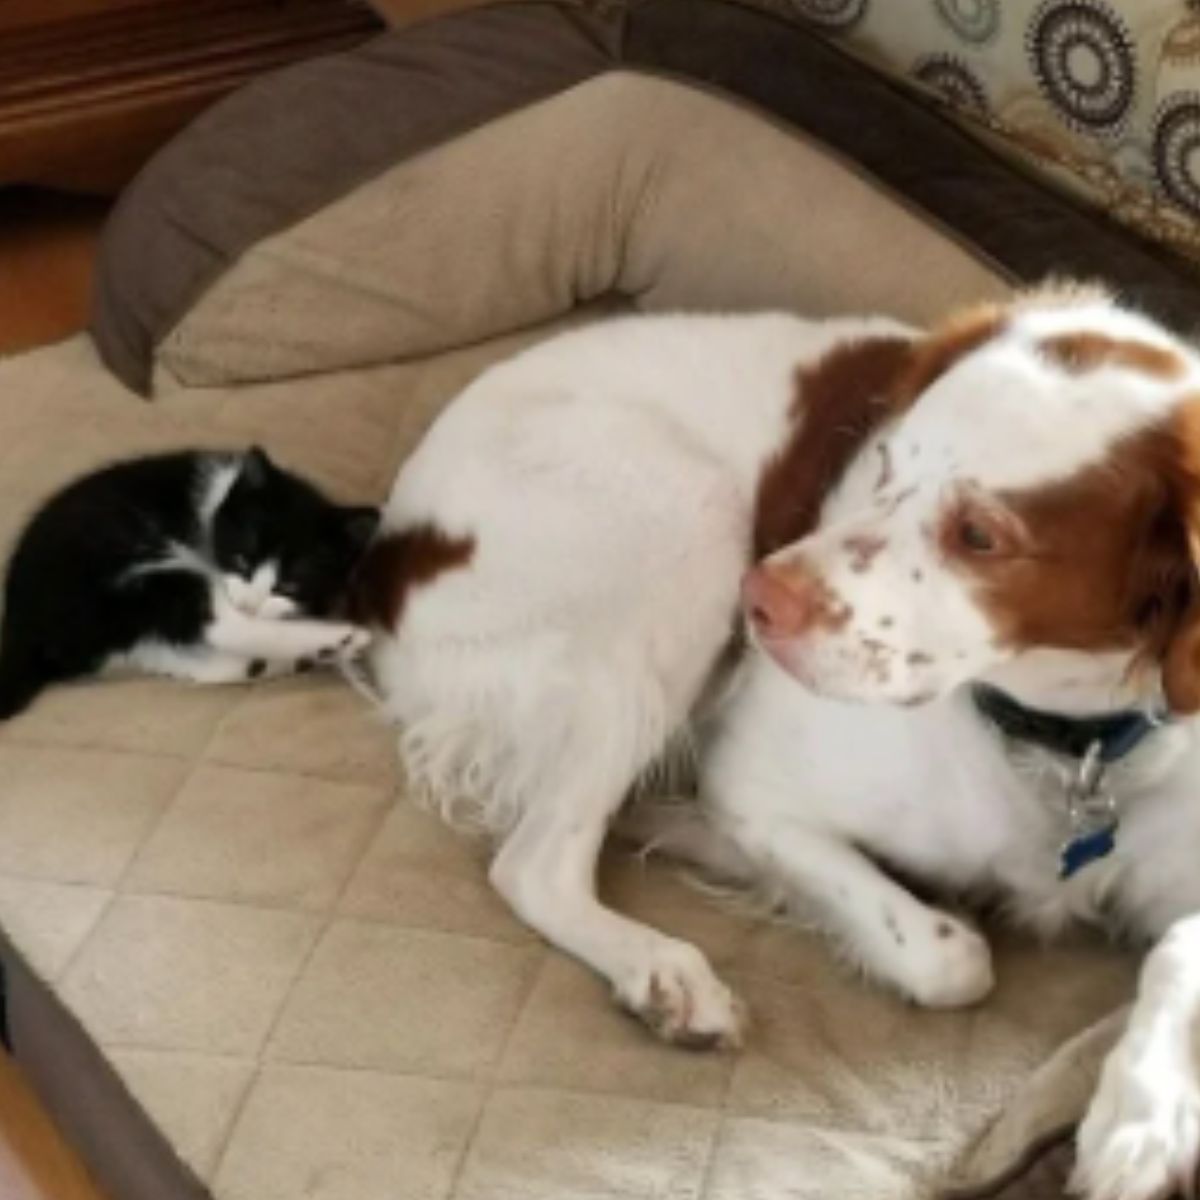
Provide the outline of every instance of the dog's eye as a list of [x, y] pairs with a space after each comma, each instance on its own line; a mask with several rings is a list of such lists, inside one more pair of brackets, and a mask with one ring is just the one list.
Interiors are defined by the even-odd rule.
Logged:
[[977, 519], [969, 516], [961, 519], [959, 524], [958, 535], [960, 545], [967, 551], [973, 554], [989, 554], [997, 549], [997, 540], [992, 531], [983, 523]]

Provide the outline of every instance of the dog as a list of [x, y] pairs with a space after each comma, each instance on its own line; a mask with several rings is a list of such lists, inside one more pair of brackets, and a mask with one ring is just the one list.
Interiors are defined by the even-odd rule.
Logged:
[[447, 818], [496, 838], [490, 878], [524, 922], [610, 980], [616, 999], [664, 1039], [694, 1047], [738, 1046], [746, 1014], [699, 950], [604, 908], [594, 894], [594, 866], [609, 825], [648, 768], [700, 732], [700, 805], [633, 810], [653, 844], [735, 880], [766, 881], [783, 899], [813, 908], [866, 971], [921, 1004], [947, 1007], [979, 1002], [994, 982], [987, 942], [960, 917], [919, 901], [877, 864], [880, 860], [952, 892], [996, 891], [1016, 918], [1048, 934], [1081, 917], [1154, 941], [1127, 1033], [1112, 1054], [1080, 1136], [1076, 1187], [1092, 1200], [1149, 1200], [1194, 1175], [1200, 1140], [1200, 1091], [1188, 1050], [1200, 979], [1200, 882], [1189, 855], [1200, 842], [1200, 807], [1188, 784], [1200, 765], [1194, 714], [1200, 701], [1200, 356], [1179, 340], [1097, 290], [1057, 288], [962, 313], [927, 333], [879, 317], [808, 321], [787, 315], [630, 317], [564, 334], [487, 371], [449, 406], [399, 473], [377, 537], [352, 584], [351, 617], [375, 629], [369, 665], [384, 708], [399, 725], [407, 773]]

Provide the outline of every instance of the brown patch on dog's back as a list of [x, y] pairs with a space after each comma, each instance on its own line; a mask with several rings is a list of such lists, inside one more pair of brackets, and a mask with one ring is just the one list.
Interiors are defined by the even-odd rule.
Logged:
[[1037, 345], [1041, 354], [1070, 374], [1084, 374], [1106, 366], [1115, 366], [1142, 373], [1159, 380], [1179, 378], [1186, 369], [1186, 362], [1180, 355], [1170, 349], [1131, 339], [1116, 339], [1100, 333], [1082, 331], [1055, 335], [1044, 339]]
[[475, 551], [474, 537], [451, 537], [427, 523], [404, 530], [385, 533], [371, 544], [355, 572], [349, 587], [346, 606], [348, 619], [361, 626], [394, 629], [400, 620], [409, 593], [415, 588], [429, 583], [445, 572], [466, 566]]

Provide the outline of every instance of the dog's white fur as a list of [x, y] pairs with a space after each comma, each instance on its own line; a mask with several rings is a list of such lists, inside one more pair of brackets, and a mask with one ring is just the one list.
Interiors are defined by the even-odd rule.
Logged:
[[[1069, 306], [1029, 303], [1011, 312], [1004, 332], [952, 367], [861, 451], [824, 507], [818, 533], [774, 556], [776, 566], [798, 559], [852, 610], [847, 617], [750, 653], [718, 714], [703, 769], [703, 810], [650, 810], [645, 829], [668, 848], [733, 875], [766, 878], [781, 896], [817, 913], [867, 971], [925, 1005], [958, 1005], [980, 1000], [993, 984], [987, 943], [961, 919], [923, 904], [878, 869], [863, 848], [952, 890], [999, 887], [1019, 918], [1051, 933], [1071, 917], [1108, 918], [1152, 939], [1170, 931], [1147, 961], [1140, 997], [1081, 1133], [1077, 1184], [1093, 1200], [1147, 1200], [1194, 1169], [1200, 1138], [1200, 1092], [1188, 1042], [1200, 987], [1200, 886], [1192, 855], [1200, 842], [1200, 747], [1191, 721], [1166, 729], [1115, 772], [1123, 813], [1119, 853], [1062, 884], [1055, 877], [1062, 834], [1060, 767], [1046, 754], [1015, 762], [973, 710], [961, 684], [986, 677], [1033, 706], [1083, 713], [1146, 701], [1121, 655], [1003, 647], [964, 579], [944, 569], [929, 531], [948, 486], [998, 491], [1069, 477], [1200, 388], [1198, 360], [1149, 323], [1100, 297]], [[733, 629], [762, 473], [789, 435], [797, 369], [858, 338], [913, 332], [883, 319], [814, 322], [770, 316], [629, 318], [562, 336], [485, 373], [448, 409], [398, 476], [383, 529], [430, 527], [473, 543], [470, 561], [410, 590], [397, 626], [375, 641], [371, 666], [386, 709], [402, 726], [407, 769], [445, 813], [498, 837], [491, 879], [528, 924], [611, 980], [618, 1000], [674, 1041], [737, 1044], [742, 1009], [699, 951], [602, 907], [593, 890], [594, 863], [609, 823], [640, 775], [689, 722]], [[1081, 328], [1168, 348], [1187, 364], [1170, 382], [1114, 366], [1072, 375], [1037, 355], [1038, 339]], [[865, 537], [886, 542], [867, 573], [855, 567], [851, 548]], [[881, 443], [892, 466], [887, 488], [878, 482]]]

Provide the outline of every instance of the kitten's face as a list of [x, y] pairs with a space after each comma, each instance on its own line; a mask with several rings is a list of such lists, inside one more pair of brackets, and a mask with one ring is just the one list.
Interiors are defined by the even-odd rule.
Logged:
[[367, 508], [348, 508], [331, 503], [304, 481], [272, 464], [260, 450], [246, 454], [240, 473], [212, 519], [212, 549], [227, 597], [234, 606], [247, 614], [276, 618], [294, 615], [327, 617], [342, 594], [350, 574], [378, 522], [377, 511]]

